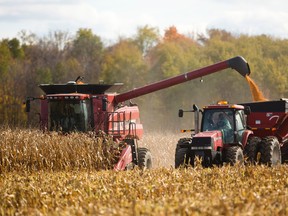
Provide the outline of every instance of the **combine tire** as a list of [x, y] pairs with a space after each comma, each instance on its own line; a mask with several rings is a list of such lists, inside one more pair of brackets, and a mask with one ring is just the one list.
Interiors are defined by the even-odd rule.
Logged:
[[150, 152], [147, 148], [138, 148], [138, 166], [142, 169], [151, 169], [152, 167], [152, 156]]
[[250, 164], [256, 164], [257, 160], [257, 155], [259, 151], [259, 147], [261, 140], [259, 137], [250, 137], [244, 149], [244, 154], [246, 158], [247, 156], [247, 162]]
[[[180, 166], [187, 167], [189, 163], [189, 161], [188, 148], [178, 148], [176, 149], [175, 158], [175, 168], [179, 168]], [[191, 164], [191, 161], [190, 162]]]
[[241, 148], [242, 147], [237, 146], [233, 146], [228, 148], [225, 150], [225, 162], [230, 164], [231, 165], [235, 165], [237, 163], [242, 164], [244, 163], [244, 159], [243, 152]]
[[281, 163], [281, 152], [279, 142], [277, 138], [272, 136], [268, 136], [268, 137], [263, 138], [261, 143], [260, 150], [261, 152], [260, 163], [265, 164], [269, 166], [274, 166]]

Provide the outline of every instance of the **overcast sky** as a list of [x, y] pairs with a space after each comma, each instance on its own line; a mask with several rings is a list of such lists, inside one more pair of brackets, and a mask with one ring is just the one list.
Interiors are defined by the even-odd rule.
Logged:
[[204, 33], [207, 28], [217, 28], [224, 29], [233, 33], [244, 33], [249, 35], [264, 34], [282, 38], [288, 38], [288, 0], [178, 0], [0, 0], [0, 39], [16, 37], [21, 30], [26, 30], [40, 36], [47, 35], [49, 32], [57, 30], [66, 31], [73, 35], [79, 28], [91, 28], [95, 34], [106, 40], [114, 40], [121, 36], [132, 36], [136, 33], [137, 27], [147, 25], [158, 28], [162, 34], [165, 29], [173, 25], [176, 26], [179, 32], [184, 34], [193, 33]]

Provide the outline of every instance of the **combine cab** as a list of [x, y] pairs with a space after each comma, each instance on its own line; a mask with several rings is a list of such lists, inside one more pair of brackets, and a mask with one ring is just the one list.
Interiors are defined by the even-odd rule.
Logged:
[[75, 81], [64, 84], [41, 84], [40, 87], [45, 94], [43, 97], [36, 98], [32, 97], [28, 97], [26, 101], [26, 111], [30, 111], [30, 102], [38, 98], [41, 102], [40, 122], [42, 130], [59, 131], [66, 133], [75, 132], [101, 131], [112, 136], [116, 143], [123, 142], [127, 144], [122, 152], [118, 162], [113, 169], [118, 170], [123, 170], [135, 165], [148, 169], [152, 167], [152, 159], [150, 151], [146, 148], [138, 147], [137, 140], [141, 138], [143, 134], [143, 127], [140, 121], [138, 107], [130, 101], [131, 99], [191, 80], [211, 74], [222, 70], [228, 68], [234, 69], [244, 77], [250, 74], [249, 64], [241, 57], [238, 56], [197, 70], [164, 80], [123, 93], [119, 94], [117, 93], [123, 84], [106, 85], [106, 84], [78, 84], [78, 77]]

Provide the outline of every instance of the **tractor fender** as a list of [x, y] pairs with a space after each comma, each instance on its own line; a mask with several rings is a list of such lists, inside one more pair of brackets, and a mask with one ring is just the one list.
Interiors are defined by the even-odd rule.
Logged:
[[117, 163], [114, 167], [115, 172], [116, 171], [125, 170], [126, 166], [130, 163], [132, 162], [132, 150], [130, 145], [127, 145], [122, 151], [118, 162]]
[[242, 135], [242, 144], [244, 149], [246, 145], [248, 140], [249, 136], [253, 134], [253, 131], [249, 130], [245, 130]]

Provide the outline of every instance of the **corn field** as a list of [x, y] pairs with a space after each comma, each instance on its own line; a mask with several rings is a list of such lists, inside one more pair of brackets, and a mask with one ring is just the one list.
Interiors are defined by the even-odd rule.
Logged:
[[1, 128], [0, 155], [0, 215], [288, 215], [288, 165], [282, 165], [274, 167], [260, 166], [228, 166], [203, 169], [199, 164], [195, 168], [179, 169], [173, 169], [175, 145], [180, 135], [165, 133], [148, 133], [140, 144], [151, 149], [155, 168], [151, 170], [134, 169], [129, 171], [117, 172], [110, 170], [118, 148], [105, 136], [95, 138], [95, 134], [78, 134], [60, 135], [56, 133], [45, 133], [35, 130]]
[[0, 143], [0, 172], [15, 171], [38, 171], [43, 170], [47, 171], [76, 170], [83, 169], [88, 170], [111, 169], [120, 150], [119, 146], [115, 146], [115, 145], [110, 137], [103, 135], [97, 135], [93, 133], [89, 134], [79, 133], [73, 133], [65, 135], [54, 133], [43, 133], [37, 130], [23, 130], [19, 129], [13, 130], [8, 128], [0, 131], [1, 140]]

